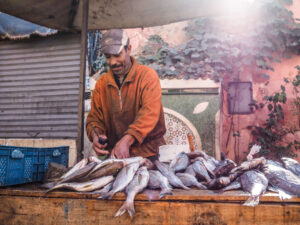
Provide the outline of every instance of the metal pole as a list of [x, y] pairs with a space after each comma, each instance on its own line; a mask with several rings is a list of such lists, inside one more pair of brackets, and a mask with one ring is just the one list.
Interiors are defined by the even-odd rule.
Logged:
[[84, 147], [84, 105], [85, 97], [84, 99], [85, 89], [85, 82], [86, 64], [87, 44], [87, 40], [88, 22], [89, 0], [81, 0], [82, 2], [82, 15], [81, 36], [81, 44], [80, 65], [80, 71], [79, 92], [78, 117], [78, 124], [76, 145], [77, 153], [77, 162], [81, 160], [83, 156], [82, 154]]

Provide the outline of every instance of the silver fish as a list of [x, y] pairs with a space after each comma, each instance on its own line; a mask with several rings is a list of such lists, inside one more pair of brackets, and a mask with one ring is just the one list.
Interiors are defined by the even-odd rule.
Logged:
[[189, 165], [185, 171], [185, 173], [189, 174], [195, 177], [196, 177], [196, 174], [193, 168], [192, 164], [190, 165]]
[[88, 160], [89, 159], [85, 158], [83, 159], [73, 166], [72, 169], [71, 169], [66, 173], [62, 176], [61, 175], [61, 180], [75, 172], [75, 171], [84, 167], [88, 164]]
[[231, 183], [227, 186], [226, 186], [223, 188], [217, 191], [217, 192], [222, 193], [226, 191], [233, 190], [237, 190], [242, 188], [241, 183], [239, 179], [237, 179]]
[[168, 180], [171, 185], [175, 187], [179, 187], [185, 189], [185, 190], [189, 190], [191, 188], [186, 187], [182, 182], [175, 174], [166, 164], [162, 163], [157, 160], [156, 159], [155, 164], [158, 169]]
[[261, 158], [256, 158], [248, 161], [242, 162], [240, 166], [233, 168], [230, 172], [230, 173], [241, 172], [253, 169], [259, 166], [260, 165], [262, 165], [266, 163], [266, 159], [263, 157], [259, 157]]
[[137, 194], [143, 191], [146, 187], [148, 183], [149, 179], [149, 173], [146, 167], [144, 166], [140, 168], [139, 168], [131, 182], [127, 186], [125, 191], [127, 196], [126, 200], [118, 211], [116, 212], [115, 217], [121, 216], [127, 210], [131, 218], [132, 218], [135, 212], [134, 205], [134, 199]]
[[214, 165], [213, 161], [210, 161], [205, 159], [201, 157], [195, 159], [199, 161], [205, 166], [205, 167], [208, 173], [214, 178], [215, 176], [214, 172], [213, 172], [216, 168], [215, 163]]
[[278, 197], [282, 200], [290, 199], [293, 197], [282, 190], [274, 187], [270, 184], [269, 184], [267, 188], [267, 190], [273, 192], [278, 193]]
[[134, 157], [122, 159], [117, 159], [113, 158], [107, 159], [101, 162], [101, 163], [94, 167], [94, 169], [90, 172], [92, 173], [96, 171], [97, 170], [98, 170], [103, 167], [111, 164], [115, 162], [123, 162], [125, 166], [131, 163], [137, 162], [141, 162], [143, 159], [143, 157], [137, 156], [139, 157]]
[[300, 164], [295, 160], [290, 158], [285, 157], [281, 158], [281, 159], [283, 163], [285, 168], [289, 170], [295, 174], [300, 177]]
[[68, 176], [67, 176], [63, 179], [58, 182], [57, 184], [59, 184], [69, 182], [76, 181], [85, 176], [98, 164], [96, 162], [92, 162], [83, 167], [77, 170], [76, 170]]
[[114, 177], [112, 176], [105, 176], [107, 177], [103, 177], [85, 182], [81, 183], [74, 182], [68, 183], [63, 183], [59, 184], [45, 192], [48, 192], [59, 189], [68, 189], [80, 192], [88, 192], [93, 191], [99, 189], [103, 187], [109, 183], [113, 181]]
[[266, 164], [263, 168], [263, 172], [268, 179], [270, 184], [277, 189], [280, 189], [289, 194], [300, 196], [300, 178], [292, 172], [284, 168], [270, 164]]
[[102, 159], [101, 161], [98, 157], [92, 156], [91, 156], [88, 158], [89, 162], [96, 162], [98, 164], [102, 163]]
[[129, 183], [130, 183], [134, 176], [140, 165], [140, 163], [139, 162], [135, 162], [129, 164], [123, 168], [122, 169], [118, 174], [113, 184], [113, 186], [112, 190], [105, 194], [99, 197], [99, 198], [106, 199], [111, 199], [115, 193], [119, 192], [124, 190]]
[[204, 190], [208, 188], [199, 182], [197, 180], [194, 176], [186, 173], [176, 173], [176, 175], [182, 182], [185, 186], [189, 187], [193, 186], [198, 188], [200, 189], [204, 189]]
[[268, 180], [263, 173], [260, 172], [256, 170], [251, 170], [244, 172], [240, 177], [241, 185], [243, 190], [248, 192], [252, 195], [250, 197], [243, 205], [247, 206], [251, 206], [253, 207], [258, 205], [259, 201], [259, 197], [266, 191], [268, 184]]
[[185, 170], [189, 164], [189, 159], [186, 153], [184, 152], [182, 152], [176, 156], [171, 162], [169, 166], [171, 170], [172, 169], [175, 172]]
[[148, 187], [151, 189], [161, 189], [161, 191], [159, 195], [159, 199], [166, 195], [173, 195], [172, 187], [170, 185], [167, 178], [160, 173], [159, 171], [155, 170], [150, 170], [149, 172], [150, 178], [148, 183]]
[[111, 190], [113, 185], [113, 182], [111, 182], [109, 183], [102, 188], [97, 190], [92, 193], [93, 194], [98, 194], [102, 195], [105, 194]]
[[208, 182], [212, 181], [211, 180], [211, 179], [207, 171], [205, 166], [204, 166], [202, 162], [197, 160], [198, 161], [196, 161], [192, 164], [193, 170], [194, 170], [196, 174], [199, 179], [206, 180]]

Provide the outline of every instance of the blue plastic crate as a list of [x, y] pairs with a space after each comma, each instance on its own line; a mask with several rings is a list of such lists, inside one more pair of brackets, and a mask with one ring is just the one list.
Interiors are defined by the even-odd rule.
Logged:
[[65, 165], [68, 168], [68, 164], [69, 146], [63, 146], [48, 148], [19, 147], [17, 146], [8, 146], [0, 145], [0, 186], [6, 186], [34, 182], [38, 181], [42, 181], [44, 174], [47, 169], [50, 162], [54, 162]]

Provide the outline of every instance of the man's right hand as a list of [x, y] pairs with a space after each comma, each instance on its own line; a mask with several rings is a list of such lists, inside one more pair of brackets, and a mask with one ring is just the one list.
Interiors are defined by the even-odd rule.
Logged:
[[96, 154], [100, 156], [107, 155], [109, 154], [109, 151], [105, 150], [106, 146], [107, 148], [107, 143], [106, 143], [103, 145], [99, 143], [99, 137], [103, 138], [104, 140], [108, 140], [107, 139], [106, 135], [100, 134], [99, 135], [94, 133], [93, 134], [93, 143], [92, 147], [96, 153]]

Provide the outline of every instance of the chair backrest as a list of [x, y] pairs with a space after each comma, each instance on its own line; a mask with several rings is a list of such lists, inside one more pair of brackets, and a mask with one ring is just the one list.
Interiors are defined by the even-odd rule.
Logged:
[[164, 111], [166, 127], [167, 130], [164, 136], [167, 145], [189, 145], [188, 138], [188, 134], [191, 134], [195, 149], [201, 149], [202, 147], [201, 140], [199, 134], [197, 130], [191, 122], [185, 117], [181, 114], [173, 110], [163, 107]]

